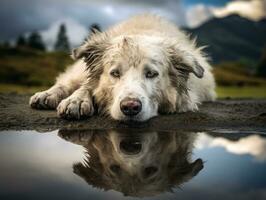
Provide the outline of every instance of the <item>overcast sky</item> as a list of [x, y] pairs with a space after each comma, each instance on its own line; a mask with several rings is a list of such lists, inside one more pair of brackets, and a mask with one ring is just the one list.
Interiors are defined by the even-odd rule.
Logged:
[[44, 38], [45, 42], [51, 46], [53, 42], [59, 26], [62, 22], [66, 23], [68, 30], [68, 34], [70, 38], [72, 45], [76, 45], [86, 36], [89, 25], [96, 22], [100, 24], [104, 29], [113, 24], [127, 18], [132, 15], [145, 12], [150, 12], [159, 14], [173, 21], [180, 26], [187, 26], [194, 27], [199, 25], [212, 17], [222, 17], [232, 13], [237, 13], [245, 17], [256, 20], [266, 16], [266, 0], [176, 0], [0, 0], [0, 24], [1, 22], [0, 40], [11, 40], [15, 38], [20, 34], [26, 34], [34, 30], [39, 30]]

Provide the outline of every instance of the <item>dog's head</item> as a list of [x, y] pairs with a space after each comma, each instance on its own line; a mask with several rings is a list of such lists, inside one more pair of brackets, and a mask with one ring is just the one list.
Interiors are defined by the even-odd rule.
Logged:
[[193, 133], [171, 132], [141, 132], [132, 130], [128, 132], [117, 131], [107, 131], [103, 133], [98, 131], [76, 132], [60, 131], [59, 135], [71, 142], [82, 145], [87, 149], [84, 161], [78, 163], [73, 165], [74, 172], [85, 180], [91, 185], [106, 190], [115, 190], [121, 192], [126, 195], [142, 197], [147, 196], [153, 196], [167, 191], [171, 191], [171, 189], [179, 186], [185, 182], [196, 176], [203, 167], [203, 163], [200, 158], [191, 163], [191, 155], [193, 143], [196, 135]]
[[176, 105], [178, 100], [178, 96], [187, 95], [188, 90], [187, 81], [189, 74], [192, 73], [198, 78], [202, 78], [204, 71], [195, 57], [190, 54], [185, 50], [159, 37], [136, 36], [118, 37], [111, 37], [104, 33], [98, 33], [93, 36], [83, 45], [73, 51], [73, 57], [77, 59], [82, 57], [87, 64], [89, 72], [88, 83], [93, 90], [93, 94], [100, 111], [109, 115], [115, 119], [120, 120], [132, 120], [143, 121], [155, 116], [160, 112], [170, 113], [176, 111]]

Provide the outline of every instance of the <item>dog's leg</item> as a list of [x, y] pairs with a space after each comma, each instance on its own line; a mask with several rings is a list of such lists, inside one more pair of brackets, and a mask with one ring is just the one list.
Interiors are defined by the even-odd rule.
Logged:
[[31, 97], [29, 103], [32, 108], [41, 109], [55, 109], [61, 101], [62, 100], [70, 95], [77, 89], [81, 86], [81, 85], [86, 79], [86, 72], [85, 74], [86, 65], [82, 60], [78, 61], [67, 69], [63, 74], [59, 75], [57, 79], [56, 84], [46, 91], [38, 92]]
[[61, 101], [57, 108], [57, 112], [60, 117], [68, 119], [79, 119], [88, 117], [93, 115], [94, 111], [92, 96], [92, 93], [90, 88], [88, 88], [86, 84], [84, 84], [70, 96], [67, 98]]
[[39, 109], [54, 109], [58, 106], [59, 102], [69, 94], [69, 92], [63, 85], [55, 84], [54, 86], [49, 89], [45, 91], [35, 93], [30, 99], [30, 101], [29, 103], [32, 108]]

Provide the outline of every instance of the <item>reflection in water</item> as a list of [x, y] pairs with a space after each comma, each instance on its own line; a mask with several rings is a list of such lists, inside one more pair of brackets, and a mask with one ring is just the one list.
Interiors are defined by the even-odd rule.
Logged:
[[[206, 133], [158, 132], [145, 133], [138, 130], [125, 133], [118, 131], [67, 131], [61, 130], [58, 137], [57, 131], [44, 133], [39, 133], [35, 131], [16, 131], [0, 132], [0, 198], [5, 200], [12, 199], [65, 199], [91, 199], [95, 200], [114, 199], [125, 199], [122, 193], [133, 196], [148, 196], [160, 194], [147, 199], [159, 200], [168, 199], [215, 199], [219, 200], [240, 199], [247, 199], [266, 200], [266, 162], [265, 158], [266, 150], [266, 134], [255, 135], [251, 134]], [[202, 160], [194, 161], [201, 157], [204, 161], [204, 169], [200, 171], [202, 167]], [[182, 190], [177, 188], [185, 181], [189, 181], [182, 186]], [[105, 192], [97, 188], [102, 188], [109, 191]], [[196, 177], [192, 178], [199, 170], [200, 172]], [[173, 193], [166, 192], [172, 189]]]
[[121, 192], [125, 195], [142, 197], [147, 196], [152, 196], [167, 191], [171, 191], [172, 188], [177, 187], [194, 177], [203, 167], [203, 163], [200, 158], [192, 162], [190, 157], [192, 152], [193, 144], [196, 134], [192, 133], [170, 132], [156, 132], [130, 131], [125, 132], [121, 131], [103, 131], [77, 130], [79, 131], [59, 130], [59, 136], [70, 142], [81, 145], [86, 149], [84, 160], [73, 165], [74, 173], [80, 176], [89, 184], [105, 190], [115, 190]]
[[198, 139], [195, 146], [200, 149], [206, 148], [219, 147], [223, 147], [229, 152], [240, 155], [247, 154], [252, 155], [256, 160], [261, 161], [265, 161], [266, 159], [266, 140], [261, 137], [262, 136], [256, 135], [251, 135], [241, 138], [236, 139], [238, 140], [230, 140], [226, 138], [222, 137], [217, 137], [215, 138], [205, 133], [202, 133], [198, 138]]

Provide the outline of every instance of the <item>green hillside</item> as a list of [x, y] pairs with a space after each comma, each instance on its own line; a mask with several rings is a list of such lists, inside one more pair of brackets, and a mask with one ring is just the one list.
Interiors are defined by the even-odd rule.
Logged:
[[193, 29], [184, 29], [188, 32], [191, 33], [193, 37], [196, 37], [199, 44], [208, 46], [206, 50], [210, 56], [214, 63], [218, 63], [226, 61], [236, 61], [242, 59], [250, 60], [256, 62], [260, 58], [262, 50], [266, 43], [266, 19], [256, 22], [247, 19], [236, 15], [232, 15], [222, 18], [214, 18], [205, 23], [198, 27]]
[[8, 48], [0, 47], [0, 83], [11, 84], [15, 84], [27, 86], [45, 86], [53, 84], [54, 80], [58, 73], [64, 70], [67, 65], [73, 62], [70, 57], [70, 56], [65, 53], [61, 52], [45, 52], [33, 50], [26, 48]]

